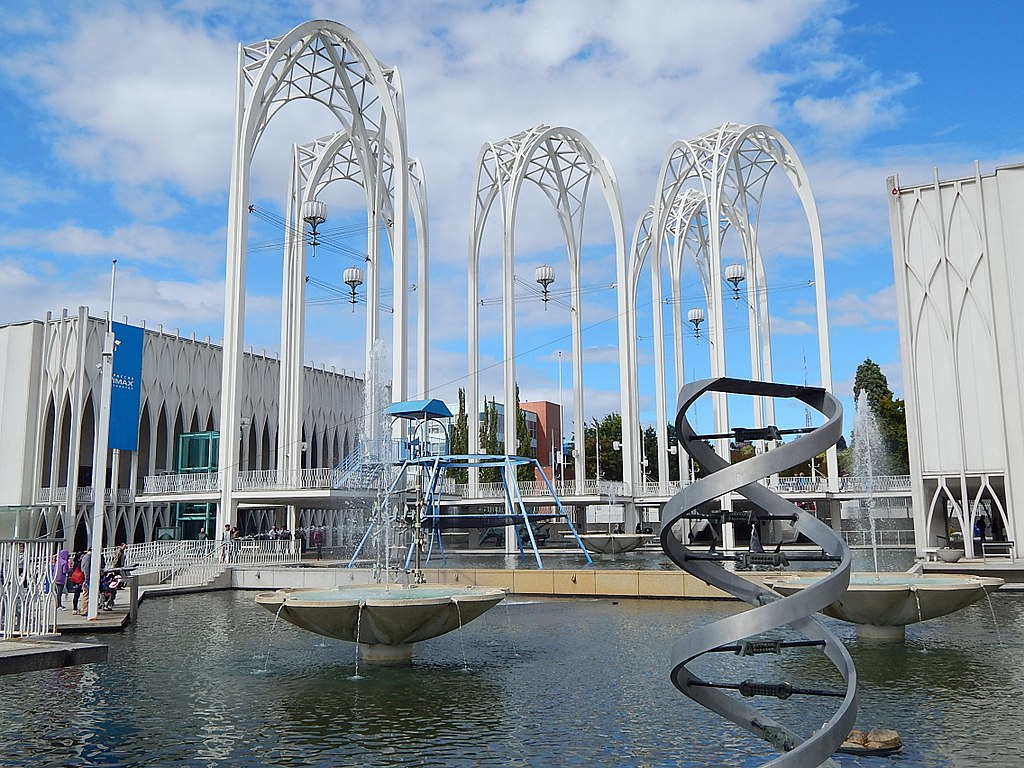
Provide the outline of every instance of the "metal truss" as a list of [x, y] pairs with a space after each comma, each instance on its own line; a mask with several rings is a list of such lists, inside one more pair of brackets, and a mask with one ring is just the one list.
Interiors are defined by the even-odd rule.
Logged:
[[[291, 100], [308, 99], [324, 105], [337, 120], [348, 141], [347, 158], [359, 166], [364, 187], [376, 202], [390, 189], [392, 258], [394, 269], [393, 390], [396, 400], [407, 399], [406, 251], [410, 160], [407, 153], [404, 101], [398, 69], [382, 65], [352, 31], [337, 22], [319, 20], [302, 23], [283, 36], [239, 47], [235, 132], [229, 207], [225, 303], [224, 361], [222, 378], [220, 431], [227, 436], [240, 433], [241, 356], [244, 335], [247, 215], [252, 157], [270, 119]], [[218, 514], [218, 529], [236, 517], [234, 489], [238, 473], [239, 445], [235, 439], [220, 440], [221, 499]], [[291, 189], [290, 204], [297, 200], [301, 184]], [[290, 211], [288, 221], [294, 223], [294, 211]], [[392, 170], [386, 171], [385, 155]]]
[[[479, 452], [479, 421], [476, 405], [479, 401], [479, 275], [481, 239], [496, 200], [499, 204], [503, 243], [503, 300], [505, 432], [508, 441], [516, 434], [514, 404], [516, 380], [514, 248], [515, 221], [521, 190], [526, 181], [536, 185], [550, 201], [561, 228], [568, 257], [571, 309], [574, 416], [576, 425], [584, 424], [582, 325], [580, 291], [584, 215], [591, 182], [596, 179], [604, 196], [614, 232], [617, 284], [624, 287], [627, 281], [625, 236], [621, 197], [612, 167], [583, 135], [571, 128], [540, 125], [500, 141], [484, 145], [477, 160], [469, 248], [469, 376], [467, 397], [472, 406], [469, 453]], [[620, 380], [623, 434], [640, 434], [634, 399], [633, 346], [628, 342], [633, 331], [627, 291], [617, 290], [619, 318]], [[625, 440], [623, 446], [623, 466], [629, 468], [623, 480], [634, 485], [638, 478], [635, 441]], [[576, 457], [576, 479], [586, 478], [583, 453]]]
[[[381, 284], [379, 231], [382, 223], [394, 253], [394, 168], [390, 144], [386, 141], [363, 147], [345, 130], [309, 143], [293, 146], [292, 173], [289, 186], [284, 276], [282, 289], [281, 426], [278, 435], [278, 467], [287, 470], [300, 470], [301, 453], [295, 449], [304, 439], [302, 415], [303, 348], [305, 316], [306, 234], [302, 214], [304, 204], [317, 198], [328, 185], [340, 181], [352, 181], [364, 189], [367, 215], [366, 296], [366, 350], [370, 350], [379, 333]], [[418, 343], [418, 391], [424, 393], [428, 390], [426, 335], [428, 283], [427, 267], [429, 254], [426, 233], [427, 210], [422, 167], [417, 159], [409, 160], [413, 216], [416, 226], [418, 294], [417, 317]], [[366, 419], [367, 426], [376, 425], [377, 419]], [[367, 154], [370, 159], [370, 168], [365, 167]]]
[[[809, 768], [834, 764], [830, 757], [848, 735], [857, 715], [856, 669], [847, 649], [814, 614], [842, 596], [848, 586], [852, 565], [850, 549], [834, 529], [771, 491], [758, 481], [799, 464], [834, 444], [842, 435], [842, 409], [838, 400], [823, 389], [716, 377], [688, 384], [679, 391], [676, 431], [682, 446], [709, 474], [677, 493], [662, 509], [661, 540], [664, 551], [680, 568], [750, 604], [754, 608], [692, 630], [676, 642], [671, 648], [671, 680], [688, 697], [770, 743], [781, 755], [764, 765], [774, 768]], [[825, 423], [798, 439], [734, 465], [722, 458], [693, 429], [685, 413], [702, 394], [716, 392], [721, 394], [793, 398], [823, 413]], [[693, 523], [718, 526], [740, 519], [759, 530], [774, 523], [785, 523], [820, 547], [819, 554], [795, 556], [779, 550], [766, 552], [752, 544], [749, 552], [717, 552], [714, 545], [708, 551], [686, 545], [686, 532]], [[822, 688], [814, 681], [710, 680], [696, 673], [694, 662], [709, 653], [732, 662], [713, 666], [730, 670], [735, 680], [764, 666], [750, 659], [753, 655], [822, 652], [842, 676], [845, 690]], [[798, 559], [823, 561], [835, 565], [835, 569], [808, 588], [785, 598], [721, 565], [726, 561], [781, 568]], [[799, 731], [745, 703], [758, 695], [786, 699], [795, 695], [815, 697], [840, 702], [830, 717], [827, 711]], [[712, 502], [734, 492], [748, 499], [750, 510], [712, 509]], [[816, 674], [817, 664], [805, 664], [800, 667], [808, 676]]]
[[[709, 313], [708, 331], [712, 376], [726, 375], [723, 308], [722, 244], [730, 229], [738, 234], [747, 268], [745, 303], [749, 313], [751, 372], [755, 378], [771, 379], [770, 322], [765, 272], [757, 235], [765, 187], [772, 171], [781, 166], [801, 200], [810, 231], [815, 279], [820, 366], [823, 386], [831, 388], [830, 358], [820, 225], [807, 174], [787, 139], [769, 126], [726, 123], [695, 138], [674, 143], [667, 154], [659, 176], [655, 204], [640, 218], [648, 220], [638, 225], [632, 248], [631, 283], [634, 303], [640, 271], [649, 257], [655, 305], [654, 339], [663, 339], [661, 278], [662, 252], [667, 253], [672, 292], [668, 302], [673, 305], [673, 328], [677, 381], [685, 380], [682, 350], [682, 313], [678, 286], [684, 257], [691, 255], [695, 259], [704, 287]], [[660, 466], [667, 481], [666, 394], [661, 387], [657, 395]], [[757, 427], [774, 420], [773, 403], [755, 400], [755, 419]], [[716, 431], [722, 432], [728, 420], [725, 396], [714, 393]], [[664, 355], [655, 344], [656, 381], [666, 381]], [[835, 485], [834, 457], [829, 463], [831, 484]]]

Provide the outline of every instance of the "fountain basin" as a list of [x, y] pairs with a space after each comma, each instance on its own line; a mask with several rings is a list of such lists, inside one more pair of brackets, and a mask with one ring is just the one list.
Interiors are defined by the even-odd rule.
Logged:
[[[826, 615], [858, 625], [858, 635], [865, 638], [900, 639], [904, 637], [906, 625], [946, 615], [961, 609], [981, 599], [1004, 584], [1003, 579], [961, 575], [921, 576], [904, 573], [859, 573], [851, 575], [850, 586], [844, 595], [821, 611]], [[787, 596], [816, 583], [819, 577], [809, 576], [781, 578], [767, 583], [773, 590]]]
[[599, 554], [619, 554], [632, 551], [641, 546], [651, 535], [635, 534], [624, 534], [581, 534], [579, 537], [588, 551]]
[[459, 628], [481, 615], [505, 598], [505, 590], [432, 584], [428, 585], [365, 585], [333, 589], [284, 589], [255, 595], [257, 604], [297, 626], [320, 635], [358, 643], [361, 659], [379, 663], [400, 663], [411, 659], [414, 643], [430, 639]]

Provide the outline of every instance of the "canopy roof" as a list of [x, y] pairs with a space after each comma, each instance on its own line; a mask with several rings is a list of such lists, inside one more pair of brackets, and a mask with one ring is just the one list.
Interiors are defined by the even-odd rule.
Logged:
[[386, 413], [397, 418], [420, 420], [427, 418], [449, 418], [453, 415], [445, 403], [438, 399], [426, 399], [397, 402], [389, 406]]

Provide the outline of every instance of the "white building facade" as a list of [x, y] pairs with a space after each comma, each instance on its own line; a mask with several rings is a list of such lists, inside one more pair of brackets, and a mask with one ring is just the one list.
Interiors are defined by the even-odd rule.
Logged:
[[[100, 361], [107, 321], [90, 316], [84, 306], [74, 313], [0, 326], [0, 435], [0, 508], [20, 509], [28, 527], [21, 535], [55, 534], [83, 546], [97, 491], [105, 489], [105, 542], [140, 542], [155, 539], [158, 530], [175, 528], [178, 503], [171, 497], [144, 494], [144, 479], [175, 473], [179, 435], [219, 432], [222, 348], [209, 342], [159, 330], [144, 331], [138, 451], [111, 451], [108, 478], [93, 477], [100, 392]], [[363, 405], [363, 380], [343, 372], [305, 367], [301, 443], [295, 446], [304, 471], [335, 467], [357, 444]], [[243, 355], [239, 473], [273, 474], [280, 462], [278, 442], [280, 361], [250, 349]], [[309, 523], [316, 515], [287, 509], [288, 503], [265, 500], [246, 511], [256, 525]]]
[[[897, 177], [888, 179], [890, 214], [918, 551], [943, 544], [952, 533], [964, 533], [968, 555], [981, 556], [973, 533], [980, 517], [985, 528], [985, 540], [1015, 542], [1024, 525], [1024, 416], [1021, 399], [1024, 367], [1024, 305], [1018, 290], [1024, 283], [1024, 165], [1002, 168], [984, 177], [976, 166], [974, 176], [941, 181], [937, 171], [931, 183], [902, 188]], [[1015, 556], [1015, 544], [1003, 548]]]

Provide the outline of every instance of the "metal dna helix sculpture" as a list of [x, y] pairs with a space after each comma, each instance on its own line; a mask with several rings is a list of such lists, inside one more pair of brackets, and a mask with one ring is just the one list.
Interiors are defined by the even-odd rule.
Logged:
[[[768, 742], [781, 754], [763, 765], [773, 768], [805, 768], [835, 764], [830, 757], [850, 732], [857, 714], [856, 670], [846, 647], [813, 614], [839, 598], [848, 587], [852, 565], [850, 551], [837, 532], [817, 518], [769, 490], [759, 480], [806, 462], [835, 444], [841, 436], [842, 404], [823, 389], [718, 377], [686, 384], [679, 392], [675, 433], [684, 449], [708, 473], [704, 478], [682, 489], [666, 505], [662, 514], [661, 544], [667, 556], [686, 572], [750, 604], [753, 608], [693, 630], [674, 643], [671, 650], [671, 681], [683, 694]], [[824, 415], [825, 423], [816, 428], [780, 431], [774, 427], [732, 431], [734, 439], [778, 439], [781, 434], [804, 433], [797, 439], [733, 465], [718, 455], [706, 440], [726, 435], [697, 436], [686, 417], [687, 409], [707, 392], [796, 399]], [[687, 665], [705, 654], [733, 653], [736, 670], [759, 654], [814, 653], [822, 652], [845, 681], [845, 691], [819, 687], [807, 682], [702, 679]], [[750, 523], [758, 528], [766, 521], [788, 521], [794, 531], [810, 539], [822, 552], [789, 556], [778, 547], [775, 551], [724, 552], [689, 547], [676, 533], [697, 524]], [[781, 568], [796, 560], [819, 561], [836, 567], [814, 585], [786, 598], [723, 567], [725, 562]], [[786, 699], [792, 696], [824, 697], [821, 702], [842, 700], [832, 716], [812, 733], [800, 733], [747, 703], [758, 696]], [[713, 509], [710, 502], [734, 491], [749, 500], [751, 510]], [[816, 670], [818, 664], [799, 664], [800, 670]]]

